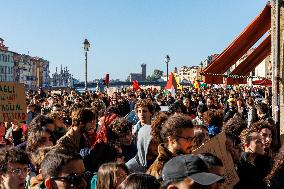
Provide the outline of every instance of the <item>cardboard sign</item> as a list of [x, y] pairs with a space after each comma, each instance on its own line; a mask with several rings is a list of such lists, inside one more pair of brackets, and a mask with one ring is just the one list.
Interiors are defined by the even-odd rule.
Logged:
[[234, 185], [238, 183], [239, 179], [239, 178], [235, 170], [233, 160], [230, 153], [226, 150], [226, 136], [224, 132], [223, 132], [211, 139], [202, 146], [197, 149], [192, 154], [209, 153], [215, 155], [222, 160], [224, 169], [225, 169], [225, 173], [224, 177], [225, 181], [220, 186], [221, 189], [232, 189]]
[[26, 98], [24, 84], [22, 84], [11, 82], [0, 82], [0, 122], [4, 122], [16, 120], [22, 121], [26, 121], [27, 115]]

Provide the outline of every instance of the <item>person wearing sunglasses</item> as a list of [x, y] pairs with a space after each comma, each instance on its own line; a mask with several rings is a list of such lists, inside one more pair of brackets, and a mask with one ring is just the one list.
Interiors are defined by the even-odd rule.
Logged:
[[44, 181], [41, 183], [39, 188], [54, 189], [83, 189], [87, 188], [87, 182], [92, 178], [93, 174], [85, 171], [84, 163], [80, 155], [76, 153], [71, 149], [65, 148], [55, 148], [48, 152], [43, 160], [41, 164], [41, 173]]
[[26, 152], [25, 152], [19, 148], [13, 147], [11, 148], [1, 148], [0, 151], [0, 188], [11, 189], [24, 189], [25, 185], [25, 181], [28, 171], [28, 165], [30, 162], [29, 158]]

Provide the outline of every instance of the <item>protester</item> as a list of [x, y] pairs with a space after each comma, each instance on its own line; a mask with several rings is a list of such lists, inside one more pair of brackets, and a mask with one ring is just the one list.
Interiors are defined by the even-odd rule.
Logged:
[[134, 174], [130, 174], [119, 186], [118, 189], [160, 189], [160, 184], [156, 179], [154, 176], [149, 175], [141, 173], [132, 173]]
[[28, 171], [28, 165], [30, 162], [29, 158], [26, 152], [18, 148], [13, 147], [11, 148], [1, 148], [0, 151], [0, 188], [7, 189], [24, 189], [25, 187], [25, 181]]
[[94, 183], [95, 179], [97, 179], [97, 183], [95, 187], [95, 185], [91, 185], [91, 189], [114, 189], [118, 187], [126, 178], [129, 174], [129, 172], [125, 164], [117, 163], [107, 163], [101, 165], [98, 171], [97, 176], [95, 175], [92, 180], [92, 184]]
[[158, 156], [154, 162], [150, 167], [147, 172], [148, 173], [158, 178], [161, 176], [162, 169], [165, 163], [172, 158], [177, 155], [182, 154], [188, 154], [192, 152], [193, 143], [194, 137], [194, 130], [193, 125], [191, 120], [188, 116], [180, 114], [170, 116], [167, 121], [163, 125], [161, 132], [161, 135], [164, 143], [160, 144], [158, 147]]
[[[7, 139], [1, 140], [1, 149], [6, 149], [10, 145], [18, 145], [28, 153], [31, 160], [25, 184], [27, 188], [79, 188], [94, 187], [103, 188], [108, 181], [112, 181], [108, 188], [115, 187], [140, 188], [143, 184], [147, 188], [158, 188], [159, 184], [156, 179], [163, 177], [162, 172], [167, 162], [178, 157], [183, 154], [190, 154], [196, 149], [203, 145], [206, 147], [208, 140], [224, 130], [226, 137], [225, 146], [232, 157], [234, 165], [241, 181], [233, 188], [281, 188], [282, 161], [281, 152], [274, 158], [277, 153], [279, 141], [271, 114], [270, 93], [266, 94], [266, 104], [255, 100], [257, 94], [262, 94], [266, 89], [262, 87], [235, 87], [226, 89], [214, 86], [195, 89], [186, 87], [171, 94], [166, 91], [148, 88], [137, 91], [130, 89], [122, 89], [113, 93], [88, 91], [81, 93], [74, 91], [50, 91], [46, 97], [42, 96], [36, 91], [27, 91], [27, 104], [35, 108], [29, 114], [30, 123], [26, 127], [24, 122], [17, 120], [1, 123], [0, 137], [6, 135]], [[197, 154], [206, 165], [206, 173], [210, 173], [223, 176], [225, 166], [215, 154]], [[194, 181], [186, 179], [183, 173], [177, 172], [181, 179], [164, 186], [166, 188], [218, 188], [222, 179], [207, 185], [201, 185]], [[123, 118], [133, 107], [139, 120], [135, 125]], [[122, 182], [128, 173], [127, 169], [121, 171], [120, 166], [125, 167], [125, 161], [130, 172], [134, 174]], [[167, 111], [164, 105], [168, 105], [171, 115]]]
[[90, 179], [92, 176], [92, 174], [88, 172], [85, 172], [85, 167], [82, 159], [80, 155], [76, 153], [71, 149], [65, 148], [55, 148], [47, 153], [41, 164], [41, 173], [44, 181], [41, 183], [39, 188], [54, 189], [59, 188], [63, 189], [78, 188], [84, 189], [87, 188], [87, 183], [85, 179]]
[[208, 130], [209, 137], [213, 137], [221, 132], [221, 131], [223, 124], [223, 112], [220, 110], [209, 110], [205, 112], [204, 111], [203, 117], [204, 123]]
[[35, 118], [34, 118], [30, 124], [28, 131], [28, 138], [27, 142], [26, 147], [27, 152], [33, 152], [37, 150], [38, 148], [43, 147], [53, 146], [55, 143], [55, 139], [53, 133], [55, 126], [53, 120], [48, 117], [43, 115], [40, 115]]
[[239, 184], [234, 188], [257, 188], [261, 189], [266, 187], [263, 180], [269, 172], [271, 168], [270, 162], [270, 158], [263, 155], [265, 154], [263, 141], [262, 138], [257, 130], [253, 128], [248, 128], [243, 130], [241, 134], [241, 139], [243, 147], [244, 152], [242, 154], [240, 162], [237, 165], [237, 170], [240, 180]]
[[236, 100], [234, 98], [230, 98], [226, 101], [228, 102], [228, 107], [229, 108], [225, 109], [224, 115], [225, 113], [224, 118], [224, 122], [228, 121], [228, 120], [234, 116], [236, 112], [237, 114], [238, 110], [236, 107]]
[[128, 168], [131, 173], [136, 172], [138, 172], [145, 173], [146, 171], [149, 167], [155, 160], [157, 155], [157, 151], [158, 143], [156, 143], [153, 139], [152, 141], [151, 130], [151, 126], [149, 125], [145, 125], [139, 130], [137, 138], [137, 153], [134, 158], [133, 158], [126, 163], [126, 164]]
[[274, 132], [275, 130], [271, 124], [267, 121], [265, 121], [261, 120], [261, 121], [255, 123], [250, 126], [254, 128], [259, 132], [259, 133], [262, 139], [262, 144], [263, 142], [264, 146], [265, 155], [267, 155], [271, 158], [273, 158], [275, 146], [275, 139], [274, 135], [275, 136]]
[[154, 112], [154, 108], [151, 102], [142, 99], [137, 102], [135, 106], [135, 111], [139, 119], [138, 123], [135, 125], [134, 126], [132, 132], [134, 136], [137, 136], [139, 129], [146, 124], [146, 125], [150, 125], [151, 123], [151, 118]]
[[188, 188], [186, 189], [205, 188], [212, 188], [212, 186], [216, 184], [223, 179], [222, 177], [213, 173], [210, 173], [206, 164], [203, 160], [196, 155], [190, 155], [180, 155], [175, 157], [167, 162], [164, 167], [162, 171], [162, 181], [164, 189], [181, 189]]

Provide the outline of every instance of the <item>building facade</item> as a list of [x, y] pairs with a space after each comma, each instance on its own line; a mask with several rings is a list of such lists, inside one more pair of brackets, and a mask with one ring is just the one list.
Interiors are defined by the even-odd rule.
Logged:
[[0, 81], [5, 82], [15, 82], [24, 83], [26, 89], [30, 89], [35, 90], [42, 87], [43, 88], [49, 87], [49, 79], [50, 81], [49, 72], [49, 61], [45, 60], [42, 58], [35, 57], [31, 57], [31, 56], [10, 51], [8, 49], [4, 44], [4, 40], [0, 38]]
[[196, 80], [202, 80], [200, 72], [201, 72], [201, 68], [198, 66], [192, 66], [190, 69], [189, 75], [190, 77], [190, 82], [192, 83]]
[[[182, 66], [180, 69], [176, 68], [174, 69], [174, 73], [173, 73], [176, 79], [179, 83], [192, 83], [196, 80], [201, 80], [201, 76], [200, 71], [201, 73], [201, 67], [197, 66], [193, 66], [189, 67], [187, 66]], [[167, 76], [165, 75], [161, 78], [163, 81], [167, 81]]]
[[137, 80], [138, 81], [145, 81], [146, 79], [146, 64], [141, 64], [141, 73], [130, 73], [129, 77], [128, 75], [129, 81]]
[[49, 67], [49, 61], [36, 57], [32, 57], [28, 55], [15, 53], [14, 56], [14, 75], [15, 81], [20, 83], [24, 83], [26, 89], [30, 89], [34, 90], [40, 88], [47, 88], [50, 86]]
[[26, 89], [30, 89], [35, 90], [36, 88], [36, 75], [34, 75], [35, 66], [33, 62], [31, 61], [31, 57], [28, 55], [24, 55], [14, 53], [14, 75], [15, 81], [20, 83], [24, 83]]
[[214, 61], [219, 54], [214, 54], [207, 56], [207, 58], [206, 58], [202, 61], [201, 62], [203, 66], [203, 68], [206, 68], [210, 63]]
[[74, 82], [73, 76], [69, 73], [69, 71], [67, 67], [63, 68], [62, 69], [62, 65], [61, 64], [61, 68], [60, 72], [57, 72], [57, 66], [55, 73], [53, 73], [51, 78], [50, 81], [50, 86], [53, 87], [68, 87], [73, 88]]
[[14, 65], [13, 54], [15, 54], [7, 49], [9, 48], [4, 45], [4, 41], [1, 37], [0, 40], [0, 82], [13, 82], [14, 80]]

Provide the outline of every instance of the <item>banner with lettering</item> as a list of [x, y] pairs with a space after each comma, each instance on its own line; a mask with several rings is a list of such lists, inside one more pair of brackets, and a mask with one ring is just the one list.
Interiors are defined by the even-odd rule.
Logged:
[[25, 121], [26, 121], [27, 115], [26, 97], [25, 92], [24, 84], [17, 83], [13, 82], [0, 82], [0, 122], [5, 122], [14, 120]]
[[208, 153], [210, 153], [216, 156], [222, 160], [224, 169], [225, 169], [225, 175], [223, 175], [225, 180], [219, 187], [221, 189], [232, 189], [234, 185], [238, 183], [239, 179], [234, 166], [233, 160], [230, 154], [226, 149], [226, 136], [224, 132], [222, 132], [216, 136], [211, 139], [203, 145], [194, 151], [193, 154]]

